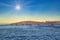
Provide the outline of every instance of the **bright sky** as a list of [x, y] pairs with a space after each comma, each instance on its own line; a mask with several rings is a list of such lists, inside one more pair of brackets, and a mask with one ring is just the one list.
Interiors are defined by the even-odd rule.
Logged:
[[0, 0], [0, 23], [10, 23], [22, 21], [60, 21], [60, 0]]

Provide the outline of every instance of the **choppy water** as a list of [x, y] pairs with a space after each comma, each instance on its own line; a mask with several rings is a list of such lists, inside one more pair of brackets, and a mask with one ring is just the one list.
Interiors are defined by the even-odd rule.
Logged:
[[55, 26], [57, 27], [51, 26], [26, 26], [28, 25], [24, 26], [19, 26], [21, 25], [17, 26], [0, 26], [0, 40], [60, 40], [60, 27], [59, 27]]

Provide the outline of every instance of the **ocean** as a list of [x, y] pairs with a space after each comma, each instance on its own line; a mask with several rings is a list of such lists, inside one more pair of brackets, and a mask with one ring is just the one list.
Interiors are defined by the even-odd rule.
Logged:
[[6, 25], [4, 26], [0, 26], [0, 40], [60, 40], [60, 26], [42, 26], [36, 25], [37, 26], [32, 25], [34, 26], [30, 25]]

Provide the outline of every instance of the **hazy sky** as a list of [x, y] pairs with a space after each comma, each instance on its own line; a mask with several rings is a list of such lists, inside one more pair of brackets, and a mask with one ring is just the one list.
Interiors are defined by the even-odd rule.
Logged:
[[0, 23], [9, 23], [23, 21], [60, 21], [60, 0], [0, 0]]

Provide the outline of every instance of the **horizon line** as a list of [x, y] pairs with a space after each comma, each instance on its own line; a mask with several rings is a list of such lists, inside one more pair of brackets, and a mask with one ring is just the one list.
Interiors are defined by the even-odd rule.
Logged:
[[0, 23], [1, 24], [10, 24], [14, 23], [25, 22], [45, 22], [43, 23], [50, 22], [60, 22], [60, 21], [18, 21], [20, 22], [16, 22], [6, 23]]

